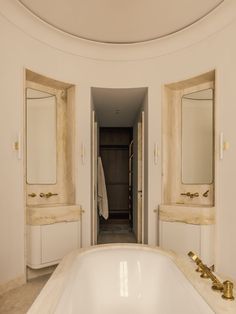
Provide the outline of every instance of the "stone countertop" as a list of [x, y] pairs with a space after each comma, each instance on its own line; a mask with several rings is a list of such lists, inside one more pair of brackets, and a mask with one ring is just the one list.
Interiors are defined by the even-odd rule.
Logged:
[[60, 222], [69, 222], [76, 221], [80, 220], [81, 216], [81, 206], [77, 205], [65, 204], [55, 204], [51, 205], [38, 205], [30, 206], [26, 208], [26, 223], [29, 225], [45, 225], [52, 224]]
[[[195, 272], [196, 264], [186, 256], [176, 254], [170, 251], [166, 251], [159, 248], [146, 245], [134, 244], [107, 244], [103, 245], [98, 245], [88, 248], [73, 251], [62, 260], [34, 303], [27, 313], [29, 314], [44, 313], [54, 313], [55, 307], [59, 300], [67, 280], [68, 272], [72, 266], [75, 259], [81, 254], [85, 254], [91, 250], [95, 250], [106, 249], [111, 250], [114, 248], [134, 248], [140, 250], [151, 250], [160, 254], [167, 256], [172, 259], [177, 266], [205, 301], [216, 314], [236, 314], [236, 300], [231, 301], [225, 300], [221, 297], [221, 293], [211, 290], [211, 279], [201, 279], [199, 273]], [[234, 288], [234, 296], [236, 296], [236, 292]], [[49, 294], [51, 298], [48, 298]]]
[[211, 225], [215, 223], [215, 207], [207, 206], [203, 206], [180, 204], [163, 204], [159, 205], [159, 217], [161, 221], [174, 222], [182, 222], [191, 224], [202, 225]]

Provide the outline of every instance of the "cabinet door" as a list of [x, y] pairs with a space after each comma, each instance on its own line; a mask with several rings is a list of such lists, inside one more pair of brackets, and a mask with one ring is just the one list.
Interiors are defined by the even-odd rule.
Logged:
[[49, 225], [45, 225], [41, 226], [41, 235], [42, 263], [48, 263], [54, 261], [60, 260], [62, 258], [68, 253], [73, 250], [79, 247], [79, 222], [66, 222], [64, 223], [58, 223]]
[[199, 255], [200, 255], [201, 251], [200, 242], [201, 234], [200, 225], [196, 225], [188, 224], [180, 222], [170, 222], [160, 221], [160, 244], [161, 248], [168, 250], [172, 250], [178, 254], [183, 254], [186, 256], [189, 251], [192, 251]]

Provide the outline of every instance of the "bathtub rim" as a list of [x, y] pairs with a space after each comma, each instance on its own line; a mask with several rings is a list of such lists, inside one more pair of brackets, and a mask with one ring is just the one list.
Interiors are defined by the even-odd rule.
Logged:
[[[60, 298], [64, 288], [64, 284], [67, 280], [70, 268], [78, 257], [93, 253], [97, 251], [106, 250], [129, 249], [146, 251], [158, 253], [168, 258], [172, 261], [201, 297], [216, 314], [231, 314], [236, 313], [236, 301], [226, 301], [222, 299], [220, 294], [212, 290], [210, 280], [200, 278], [198, 273], [196, 272], [194, 263], [188, 258], [182, 255], [178, 255], [172, 251], [168, 251], [156, 246], [152, 246], [144, 244], [128, 243], [114, 243], [110, 244], [102, 244], [79, 249], [73, 251], [66, 255], [59, 264], [31, 306], [27, 314], [44, 313], [53, 313], [53, 312], [57, 305], [58, 299]], [[52, 300], [48, 303], [48, 295], [50, 294]]]

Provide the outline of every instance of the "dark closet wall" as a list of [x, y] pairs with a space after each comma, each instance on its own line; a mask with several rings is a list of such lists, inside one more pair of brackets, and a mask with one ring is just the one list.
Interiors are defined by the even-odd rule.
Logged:
[[129, 169], [129, 145], [132, 139], [132, 128], [100, 128], [100, 155], [102, 160], [106, 182], [107, 192], [108, 196], [109, 216], [110, 218], [129, 217], [129, 177], [128, 173]]

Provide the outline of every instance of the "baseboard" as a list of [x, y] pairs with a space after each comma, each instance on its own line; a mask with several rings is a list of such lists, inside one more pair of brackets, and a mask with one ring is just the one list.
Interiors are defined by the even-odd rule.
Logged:
[[49, 266], [44, 268], [36, 269], [32, 269], [29, 267], [27, 267], [27, 280], [30, 280], [38, 277], [43, 276], [47, 274], [52, 274], [57, 266], [58, 265], [51, 265], [53, 266]]
[[27, 276], [23, 275], [21, 276], [20, 276], [3, 284], [0, 285], [0, 295], [4, 294], [5, 293], [22, 285], [26, 283], [26, 277]]

